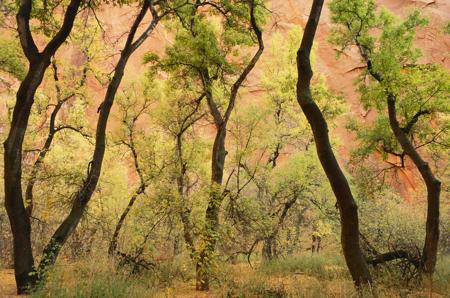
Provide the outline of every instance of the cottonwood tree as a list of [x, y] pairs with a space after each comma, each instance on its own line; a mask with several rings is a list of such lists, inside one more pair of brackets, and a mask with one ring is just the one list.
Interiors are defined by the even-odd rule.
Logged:
[[[150, 166], [146, 163], [142, 166], [142, 157], [140, 156], [139, 143], [142, 143], [142, 135], [145, 133], [137, 127], [138, 121], [147, 113], [151, 103], [150, 99], [145, 97], [142, 102], [138, 102], [138, 96], [136, 93], [137, 86], [132, 85], [128, 90], [125, 90], [121, 100], [118, 101], [118, 105], [121, 113], [121, 122], [123, 132], [119, 138], [118, 143], [125, 146], [131, 155], [135, 171], [138, 177], [138, 185], [135, 189], [126, 207], [122, 212], [119, 219], [116, 224], [114, 230], [108, 249], [108, 253], [112, 256], [116, 254], [118, 242], [119, 234], [128, 215], [139, 196], [143, 195], [149, 184], [149, 180], [148, 175], [145, 170]], [[152, 160], [150, 155], [147, 160]]]
[[[156, 5], [151, 1], [144, 1], [140, 6], [140, 11], [131, 28], [112, 77], [104, 100], [99, 111], [99, 117], [95, 142], [95, 149], [86, 179], [81, 187], [74, 197], [73, 205], [70, 213], [56, 231], [45, 248], [38, 269], [35, 269], [31, 244], [31, 227], [22, 196], [22, 146], [36, 91], [42, 81], [45, 71], [51, 63], [51, 58], [69, 35], [74, 23], [81, 1], [72, 0], [66, 8], [62, 25], [41, 52], [37, 47], [30, 30], [30, 22], [33, 4], [29, 1], [21, 1], [17, 16], [18, 32], [24, 53], [29, 62], [29, 70], [18, 90], [9, 135], [4, 145], [5, 149], [5, 205], [10, 219], [14, 241], [14, 248], [15, 270], [18, 293], [24, 293], [33, 288], [38, 281], [42, 279], [48, 266], [54, 264], [62, 247], [79, 222], [98, 182], [105, 150], [105, 132], [110, 110], [116, 93], [123, 75], [126, 63], [133, 52], [139, 47], [152, 31], [162, 16], [157, 11]], [[139, 37], [135, 39], [136, 32], [148, 11], [152, 11], [152, 21]], [[48, 28], [45, 17], [41, 22], [45, 29]], [[51, 8], [56, 9], [57, 5]]]
[[182, 234], [191, 259], [195, 261], [198, 254], [198, 249], [196, 244], [198, 241], [198, 228], [192, 217], [193, 202], [192, 197], [198, 195], [193, 191], [197, 191], [203, 179], [199, 173], [199, 160], [201, 149], [194, 149], [202, 147], [198, 137], [198, 132], [195, 131], [195, 126], [207, 115], [202, 104], [206, 94], [201, 92], [201, 86], [194, 80], [180, 72], [181, 73], [172, 73], [165, 87], [166, 94], [164, 98], [159, 101], [159, 105], [156, 111], [160, 116], [156, 118], [158, 124], [168, 136], [171, 141], [173, 149], [169, 151], [173, 161], [169, 174], [174, 181], [176, 186], [177, 200], [177, 205], [175, 209], [181, 221], [183, 229]]
[[[106, 128], [112, 106], [124, 74], [125, 67], [130, 57], [148, 37], [152, 32], [161, 19], [169, 11], [163, 11], [161, 15], [157, 10], [157, 6], [152, 0], [148, 0], [139, 5], [139, 12], [134, 20], [126, 39], [125, 44], [120, 54], [120, 57], [114, 69], [114, 73], [108, 85], [104, 100], [99, 107], [98, 112], [99, 113], [96, 131], [95, 143], [93, 155], [88, 167], [88, 172], [83, 184], [76, 193], [74, 198], [72, 207], [70, 212], [55, 232], [44, 249], [42, 259], [39, 265], [38, 272], [45, 272], [48, 266], [53, 265], [63, 245], [76, 227], [82, 216], [91, 198], [99, 180], [106, 147]], [[152, 19], [141, 34], [136, 37], [138, 29], [148, 12], [151, 13]]]
[[[430, 152], [448, 148], [448, 124], [444, 121], [449, 112], [447, 101], [450, 88], [450, 77], [447, 71], [437, 64], [419, 64], [420, 50], [413, 46], [416, 29], [426, 24], [426, 20], [415, 10], [402, 22], [384, 9], [377, 13], [375, 1], [333, 1], [330, 7], [333, 13], [332, 21], [338, 25], [333, 36], [333, 41], [344, 49], [352, 45], [356, 46], [366, 67], [359, 84], [361, 100], [365, 107], [374, 107], [377, 111], [376, 128], [391, 128], [374, 130], [369, 134], [378, 135], [378, 139], [372, 141], [372, 148], [376, 147], [383, 152], [399, 157], [401, 167], [405, 167], [405, 156], [408, 156], [419, 172], [427, 188], [427, 200], [426, 233], [420, 263], [421, 269], [430, 279], [435, 269], [439, 237], [439, 218], [441, 183], [428, 161]], [[381, 29], [380, 34], [374, 34], [374, 29]]]
[[320, 109], [314, 100], [310, 86], [313, 75], [310, 58], [312, 46], [319, 21], [324, 1], [322, 0], [314, 0], [297, 55], [298, 78], [297, 85], [297, 99], [312, 129], [316, 148], [319, 159], [331, 185], [331, 187], [336, 197], [341, 219], [341, 242], [346, 263], [354, 282], [357, 287], [362, 287], [373, 282], [365, 259], [361, 250], [359, 240], [359, 224], [357, 206], [347, 180], [338, 163], [331, 146], [328, 133], [328, 125]]
[[[226, 152], [225, 145], [228, 123], [237, 100], [238, 93], [247, 77], [254, 67], [262, 54], [264, 48], [261, 31], [259, 27], [258, 20], [262, 19], [262, 2], [252, 0], [245, 3], [238, 1], [197, 1], [177, 15], [181, 27], [178, 31], [173, 46], [167, 49], [167, 57], [159, 63], [164, 69], [181, 68], [200, 82], [216, 129], [211, 159], [211, 179], [209, 203], [206, 209], [202, 248], [197, 261], [197, 290], [208, 290], [210, 273], [218, 236], [220, 208], [224, 197], [222, 190]], [[236, 52], [237, 46], [252, 46], [258, 44], [257, 49], [248, 61], [242, 62], [243, 58]], [[206, 17], [212, 14], [218, 17], [223, 25], [222, 29], [216, 29], [217, 23], [212, 17]]]
[[26, 293], [28, 288], [36, 283], [37, 277], [33, 272], [35, 271], [31, 243], [31, 223], [23, 201], [22, 186], [22, 146], [36, 91], [41, 83], [45, 72], [51, 62], [51, 58], [65, 41], [72, 30], [75, 18], [81, 4], [81, 0], [72, 0], [66, 8], [63, 21], [59, 29], [42, 50], [38, 49], [31, 31], [30, 24], [33, 5], [32, 1], [24, 0], [20, 2], [16, 18], [19, 37], [23, 52], [28, 62], [28, 70], [20, 85], [16, 95], [16, 102], [8, 136], [4, 144], [4, 173], [5, 195], [5, 206], [10, 222], [13, 235], [14, 261], [15, 275], [18, 294]]

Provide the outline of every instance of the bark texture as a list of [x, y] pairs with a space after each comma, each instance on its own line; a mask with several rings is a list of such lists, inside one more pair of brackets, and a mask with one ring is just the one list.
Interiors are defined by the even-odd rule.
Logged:
[[311, 50], [321, 13], [324, 0], [314, 0], [312, 6], [311, 11], [297, 55], [298, 76], [297, 89], [297, 99], [312, 129], [316, 146], [317, 153], [323, 168], [327, 176], [337, 200], [341, 221], [341, 242], [346, 263], [354, 282], [357, 287], [372, 283], [372, 281], [367, 264], [360, 248], [359, 237], [359, 227], [357, 207], [348, 183], [337, 161], [331, 146], [328, 133], [328, 128], [326, 120], [311, 95], [310, 82], [313, 75], [310, 59]]

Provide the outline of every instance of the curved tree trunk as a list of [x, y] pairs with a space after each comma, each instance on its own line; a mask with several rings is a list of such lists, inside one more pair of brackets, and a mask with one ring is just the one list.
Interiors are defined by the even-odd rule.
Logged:
[[139, 178], [140, 184], [135, 192], [130, 199], [128, 205], [122, 213], [116, 225], [108, 250], [108, 255], [112, 256], [116, 253], [119, 235], [121, 229], [125, 220], [136, 201], [139, 195], [143, 194], [147, 187], [142, 170], [139, 163], [138, 155], [135, 144], [134, 139], [134, 131], [135, 124], [144, 110], [145, 108], [145, 104], [138, 116], [134, 117], [134, 118], [130, 126], [128, 126], [128, 141], [122, 141], [129, 149], [133, 157], [134, 166]]
[[123, 212], [122, 213], [117, 223], [111, 240], [109, 246], [108, 251], [109, 256], [113, 256], [117, 250], [117, 249], [119, 234], [125, 220], [138, 197], [138, 196], [144, 192], [145, 187], [141, 186], [131, 198], [127, 206]]
[[30, 112], [34, 99], [34, 95], [43, 78], [44, 73], [49, 64], [49, 59], [47, 63], [40, 63], [36, 66], [31, 64], [30, 69], [25, 79], [21, 84], [17, 93], [17, 102], [14, 110], [13, 119], [9, 135], [4, 144], [4, 166], [5, 206], [11, 226], [13, 238], [14, 264], [16, 282], [18, 294], [27, 293], [30, 288], [34, 287], [38, 277], [34, 273], [35, 269], [31, 243], [31, 225], [29, 216], [24, 204], [22, 193], [22, 146]]
[[329, 140], [327, 123], [319, 108], [312, 97], [310, 87], [310, 82], [313, 75], [310, 60], [310, 54], [321, 12], [324, 0], [314, 0], [312, 6], [311, 11], [297, 55], [298, 76], [297, 89], [297, 99], [313, 131], [318, 157], [327, 176], [337, 200], [340, 213], [341, 223], [341, 242], [346, 263], [354, 282], [357, 287], [372, 283], [372, 281], [367, 264], [360, 248], [359, 237], [359, 227], [357, 206], [345, 176], [340, 167], [336, 159]]
[[279, 232], [282, 227], [290, 209], [293, 207], [299, 197], [299, 193], [295, 193], [291, 199], [285, 203], [281, 214], [276, 225], [273, 229], [271, 233], [268, 237], [264, 239], [263, 251], [263, 255], [264, 259], [269, 261], [278, 257], [277, 244], [277, 237]]
[[434, 175], [427, 162], [424, 161], [412, 144], [404, 130], [401, 128], [397, 119], [396, 106], [396, 100], [394, 94], [389, 94], [387, 100], [389, 119], [390, 126], [396, 138], [405, 152], [411, 159], [419, 171], [426, 185], [427, 191], [427, 200], [428, 204], [426, 222], [426, 236], [422, 256], [422, 268], [423, 272], [431, 277], [435, 269], [439, 238], [439, 219], [440, 199], [441, 183]]
[[25, 55], [29, 62], [29, 67], [27, 75], [20, 85], [16, 95], [16, 101], [9, 133], [4, 145], [4, 174], [5, 196], [5, 207], [10, 221], [13, 237], [14, 266], [17, 289], [18, 294], [26, 293], [34, 287], [37, 281], [31, 244], [31, 228], [30, 219], [24, 204], [22, 190], [22, 147], [35, 94], [43, 79], [44, 74], [50, 63], [51, 58], [70, 34], [81, 0], [72, 0], [69, 4], [65, 13], [63, 22], [60, 29], [41, 52], [37, 48], [30, 29], [30, 20], [32, 5], [32, 0], [22, 0], [16, 17], [20, 42]]
[[[426, 236], [422, 254], [421, 267], [420, 269], [431, 278], [434, 272], [436, 263], [439, 238], [439, 219], [441, 182], [436, 178], [428, 164], [420, 155], [408, 137], [408, 133], [417, 122], [420, 116], [431, 113], [426, 110], [419, 110], [404, 127], [400, 127], [397, 117], [396, 106], [396, 95], [390, 91], [386, 90], [388, 113], [390, 127], [396, 139], [399, 143], [405, 153], [409, 156], [420, 173], [426, 185], [427, 191], [427, 206], [426, 229]], [[381, 73], [376, 72], [373, 68], [371, 58], [362, 46], [357, 36], [354, 40], [364, 61], [367, 65], [367, 69], [370, 75], [379, 83], [383, 82], [383, 77]], [[399, 155], [404, 166], [404, 154]]]

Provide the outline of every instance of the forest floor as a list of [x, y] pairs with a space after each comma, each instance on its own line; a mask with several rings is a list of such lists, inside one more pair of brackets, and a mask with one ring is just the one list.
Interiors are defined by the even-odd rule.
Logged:
[[[106, 259], [96, 258], [82, 260], [74, 262], [62, 261], [51, 272], [45, 287], [30, 297], [72, 297], [83, 298], [98, 297], [119, 298], [123, 297], [132, 298], [218, 298], [222, 297], [269, 298], [286, 297], [323, 298], [327, 297], [344, 298], [358, 297], [341, 257], [337, 255], [325, 255], [314, 256], [308, 255], [290, 257], [265, 264], [253, 263], [253, 268], [245, 261], [234, 265], [224, 264], [216, 268], [209, 292], [199, 292], [195, 290], [195, 274], [191, 263], [184, 257], [159, 265], [155, 270], [132, 276], [126, 268], [118, 269], [117, 265]], [[377, 293], [380, 298], [434, 298], [449, 297], [450, 289], [450, 257], [440, 260], [440, 266], [432, 292], [427, 285], [407, 287], [399, 283], [399, 276], [377, 275]], [[0, 270], [0, 297], [17, 297], [13, 270]]]

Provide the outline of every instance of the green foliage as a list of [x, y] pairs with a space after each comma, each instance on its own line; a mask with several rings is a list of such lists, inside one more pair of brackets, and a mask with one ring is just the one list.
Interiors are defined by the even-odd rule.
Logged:
[[[275, 147], [277, 143], [286, 144], [296, 144], [297, 146], [308, 147], [311, 142], [312, 136], [309, 125], [303, 116], [296, 100], [296, 84], [297, 80], [296, 55], [301, 38], [301, 28], [295, 27], [284, 36], [278, 33], [274, 34], [271, 40], [268, 51], [271, 59], [265, 61], [263, 74], [261, 80], [262, 85], [266, 92], [265, 96], [269, 102], [269, 109], [273, 112], [275, 123], [275, 127], [268, 129], [274, 134], [272, 147]], [[332, 121], [344, 111], [343, 98], [328, 89], [325, 78], [319, 74], [313, 78], [312, 93], [327, 120]]]
[[357, 137], [360, 142], [359, 148], [354, 149], [352, 153], [354, 158], [356, 158], [355, 163], [361, 158], [366, 158], [375, 152], [380, 153], [383, 160], [387, 160], [390, 154], [401, 154], [402, 152], [401, 148], [397, 141], [393, 135], [388, 120], [385, 115], [379, 115], [373, 124], [364, 124], [360, 123], [355, 119], [350, 120], [347, 126], [347, 129], [356, 132]]
[[26, 74], [27, 68], [26, 70], [25, 59], [22, 54], [22, 50], [16, 40], [11, 39], [2, 37], [0, 40], [0, 70], [10, 74], [14, 77], [19, 80], [23, 80]]
[[[361, 146], [357, 153], [366, 156], [374, 151], [380, 151], [385, 159], [388, 153], [402, 153], [390, 130], [387, 116], [386, 105], [387, 92], [393, 93], [395, 97], [400, 125], [407, 133], [416, 147], [426, 146], [434, 155], [441, 148], [448, 148], [449, 137], [448, 132], [449, 127], [447, 119], [449, 114], [448, 97], [450, 90], [450, 74], [442, 66], [435, 64], [417, 64], [422, 52], [414, 46], [414, 41], [416, 29], [427, 25], [427, 20], [417, 11], [411, 12], [404, 20], [400, 20], [385, 9], [375, 10], [375, 2], [367, 0], [355, 1], [335, 0], [329, 5], [332, 12], [332, 20], [336, 25], [333, 30], [331, 42], [339, 46], [344, 50], [351, 45], [355, 45], [359, 48], [362, 58], [369, 60], [370, 66], [359, 78], [358, 87], [361, 94], [361, 101], [365, 109], [375, 108], [378, 114], [375, 124], [358, 125], [354, 122], [348, 126], [356, 132], [361, 142]], [[366, 79], [368, 72], [378, 75], [380, 79], [377, 83], [373, 78]], [[375, 30], [382, 31], [375, 35]]]

